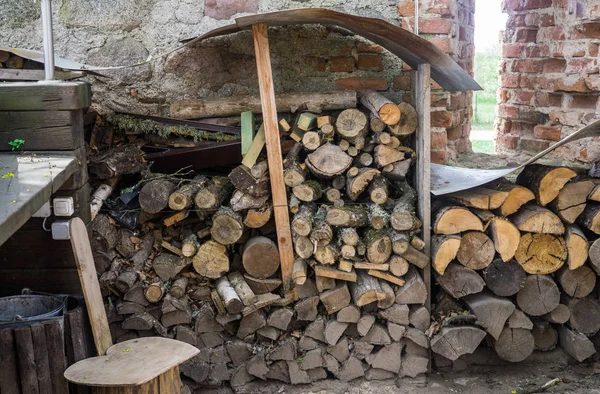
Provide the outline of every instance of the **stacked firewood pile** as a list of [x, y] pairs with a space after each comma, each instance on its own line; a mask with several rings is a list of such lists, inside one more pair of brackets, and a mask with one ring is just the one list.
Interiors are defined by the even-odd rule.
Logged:
[[[228, 381], [235, 387], [256, 379], [273, 379], [295, 384], [308, 383], [331, 376], [346, 381], [365, 376], [370, 380], [417, 375], [427, 371], [429, 340], [425, 333], [431, 317], [424, 305], [428, 293], [420, 271], [430, 260], [422, 251], [421, 222], [415, 214], [416, 194], [409, 175], [416, 154], [409, 146], [416, 127], [416, 113], [408, 103], [396, 105], [375, 92], [367, 92], [361, 101], [367, 110], [352, 108], [328, 115], [303, 112], [292, 122], [279, 123], [298, 143], [285, 155], [284, 178], [287, 189], [295, 255], [292, 292], [283, 292], [267, 162], [252, 157], [252, 147], [243, 162], [227, 174], [145, 174], [136, 185], [127, 184], [92, 221], [94, 253], [114, 341], [120, 341], [146, 335], [160, 335], [185, 341], [201, 348], [201, 354], [180, 368], [187, 379], [206, 386]], [[110, 164], [115, 167], [127, 161], [138, 163], [136, 149], [123, 148], [122, 158]], [[96, 166], [106, 163], [95, 159]], [[106, 170], [106, 178], [115, 174]], [[127, 219], [135, 211], [135, 220]]]
[[430, 328], [432, 352], [451, 360], [473, 352], [482, 342], [490, 345], [501, 359], [517, 363], [527, 358], [534, 350], [547, 351], [559, 346], [568, 354], [580, 362], [596, 352], [591, 338], [600, 330], [600, 304], [597, 298], [596, 275], [600, 273], [600, 188], [600, 180], [584, 176], [569, 168], [537, 165], [525, 167], [514, 184], [504, 180], [494, 184], [448, 195], [433, 204], [432, 264], [440, 290], [434, 310], [437, 323]]

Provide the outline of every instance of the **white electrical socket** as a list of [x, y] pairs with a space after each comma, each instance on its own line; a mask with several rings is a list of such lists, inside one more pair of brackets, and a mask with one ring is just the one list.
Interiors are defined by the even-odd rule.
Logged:
[[54, 216], [72, 216], [74, 213], [74, 202], [73, 197], [57, 197], [53, 199]]
[[70, 239], [69, 228], [70, 228], [69, 221], [56, 221], [51, 224], [52, 238], [55, 240], [68, 240]]
[[49, 201], [46, 201], [42, 207], [33, 215], [33, 217], [44, 218], [50, 217], [52, 213], [50, 203]]

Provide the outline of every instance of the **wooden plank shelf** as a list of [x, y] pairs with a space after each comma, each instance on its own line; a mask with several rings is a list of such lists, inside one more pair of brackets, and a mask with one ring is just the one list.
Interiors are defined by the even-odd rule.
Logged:
[[4, 152], [0, 152], [0, 246], [9, 238], [50, 199], [51, 195], [57, 191], [79, 168], [76, 157], [71, 153], [48, 152], [40, 152], [36, 154], [24, 154]]

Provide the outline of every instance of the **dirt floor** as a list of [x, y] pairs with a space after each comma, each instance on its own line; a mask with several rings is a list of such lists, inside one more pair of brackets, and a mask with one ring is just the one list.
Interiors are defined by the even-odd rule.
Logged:
[[[309, 386], [291, 386], [283, 384], [258, 382], [253, 382], [242, 388], [237, 389], [236, 393], [252, 394], [256, 393], [267, 394], [275, 393], [298, 394], [400, 394], [421, 394], [454, 393], [485, 394], [511, 394], [540, 393], [539, 387], [556, 378], [561, 378], [562, 382], [543, 392], [550, 393], [600, 394], [600, 363], [591, 363], [570, 366], [566, 367], [558, 364], [532, 365], [521, 365], [498, 367], [480, 367], [458, 372], [435, 372], [427, 378], [375, 381], [356, 380], [349, 383], [344, 383], [332, 380], [322, 381]], [[213, 390], [213, 394], [231, 392], [228, 390]], [[210, 393], [210, 389], [201, 393]]]
[[[409, 378], [381, 381], [367, 381], [361, 378], [346, 384], [336, 380], [327, 380], [309, 385], [292, 386], [271, 381], [267, 382], [254, 381], [233, 391], [229, 388], [199, 389], [194, 393], [211, 394], [358, 394], [431, 394], [454, 393], [483, 394], [518, 394], [545, 393], [600, 394], [600, 362], [566, 366], [562, 363], [536, 365], [532, 364], [489, 367], [471, 367], [461, 372], [433, 372], [429, 377]], [[539, 390], [543, 385], [556, 378], [562, 379], [559, 383], [545, 390]]]

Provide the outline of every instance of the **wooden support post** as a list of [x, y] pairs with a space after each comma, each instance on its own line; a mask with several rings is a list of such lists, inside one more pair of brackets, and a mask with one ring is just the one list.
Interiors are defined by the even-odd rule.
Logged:
[[[430, 182], [430, 153], [431, 147], [430, 138], [430, 98], [431, 94], [430, 87], [430, 64], [420, 64], [417, 70], [412, 72], [412, 90], [413, 100], [418, 116], [418, 126], [416, 134], [416, 147], [417, 155], [416, 178], [416, 187], [419, 195], [418, 204], [418, 215], [422, 222], [422, 235], [425, 246], [423, 250], [426, 255], [431, 256], [430, 250], [431, 244], [431, 205]], [[425, 306], [431, 312], [431, 270], [429, 265], [423, 269], [423, 277], [427, 290], [427, 298]]]
[[272, 191], [273, 207], [278, 237], [278, 243], [284, 292], [286, 292], [291, 288], [294, 259], [286, 192], [283, 174], [282, 154], [281, 150], [272, 74], [267, 28], [267, 24], [257, 24], [252, 26], [261, 100], [270, 178]]
[[248, 151], [251, 145], [255, 135], [254, 128], [254, 116], [252, 111], [241, 112], [241, 152], [244, 156]]

